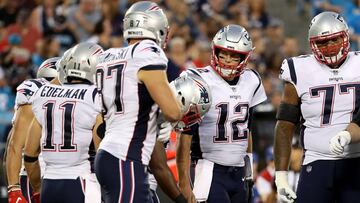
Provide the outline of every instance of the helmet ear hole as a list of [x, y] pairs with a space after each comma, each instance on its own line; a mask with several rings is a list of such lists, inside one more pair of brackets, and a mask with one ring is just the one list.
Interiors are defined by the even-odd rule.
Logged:
[[161, 36], [163, 36], [165, 34], [163, 30], [161, 30], [159, 31]]
[[185, 105], [185, 98], [183, 96], [181, 100], [182, 105]]

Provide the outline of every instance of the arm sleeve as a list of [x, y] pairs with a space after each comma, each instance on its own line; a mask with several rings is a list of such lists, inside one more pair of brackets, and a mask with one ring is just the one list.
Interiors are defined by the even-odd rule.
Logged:
[[137, 64], [141, 67], [140, 70], [166, 70], [167, 68], [168, 60], [163, 50], [154, 42], [150, 40], [144, 40], [140, 42], [139, 43], [139, 44], [134, 46], [132, 52], [132, 54], [133, 58], [137, 60]]

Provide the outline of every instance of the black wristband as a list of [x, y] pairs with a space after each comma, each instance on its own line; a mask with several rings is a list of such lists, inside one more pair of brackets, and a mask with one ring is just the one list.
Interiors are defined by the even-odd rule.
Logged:
[[28, 156], [24, 154], [24, 162], [32, 163], [37, 161], [38, 160], [38, 156], [36, 157], [34, 157]]
[[187, 203], [187, 201], [183, 195], [184, 194], [182, 194], [178, 195], [175, 199], [175, 203]]

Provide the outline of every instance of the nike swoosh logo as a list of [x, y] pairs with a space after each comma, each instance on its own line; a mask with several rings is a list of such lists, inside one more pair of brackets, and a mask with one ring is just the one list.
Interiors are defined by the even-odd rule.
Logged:
[[19, 196], [16, 201], [16, 203], [22, 202], [20, 201], [22, 200]]
[[30, 84], [23, 84], [29, 87], [32, 87], [32, 84], [28, 85]]

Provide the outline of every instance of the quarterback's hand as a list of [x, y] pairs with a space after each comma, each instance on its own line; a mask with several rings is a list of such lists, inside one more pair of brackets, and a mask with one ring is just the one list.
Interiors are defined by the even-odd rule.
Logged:
[[332, 154], [341, 155], [344, 151], [344, 147], [350, 143], [351, 141], [351, 136], [349, 132], [347, 131], [342, 131], [338, 133], [333, 137], [331, 139], [329, 145], [330, 152], [334, 153]]
[[280, 202], [289, 203], [293, 203], [296, 199], [297, 197], [295, 193], [290, 187], [288, 184], [288, 176], [287, 171], [276, 171], [275, 176], [275, 183], [277, 188], [277, 192], [278, 198], [280, 201]]
[[159, 134], [157, 138], [157, 140], [162, 142], [166, 142], [170, 139], [170, 135], [172, 130], [172, 126], [170, 122], [164, 121], [166, 122], [164, 122], [157, 126], [159, 126]]
[[20, 188], [13, 188], [8, 191], [8, 203], [28, 203], [24, 196], [23, 196]]

